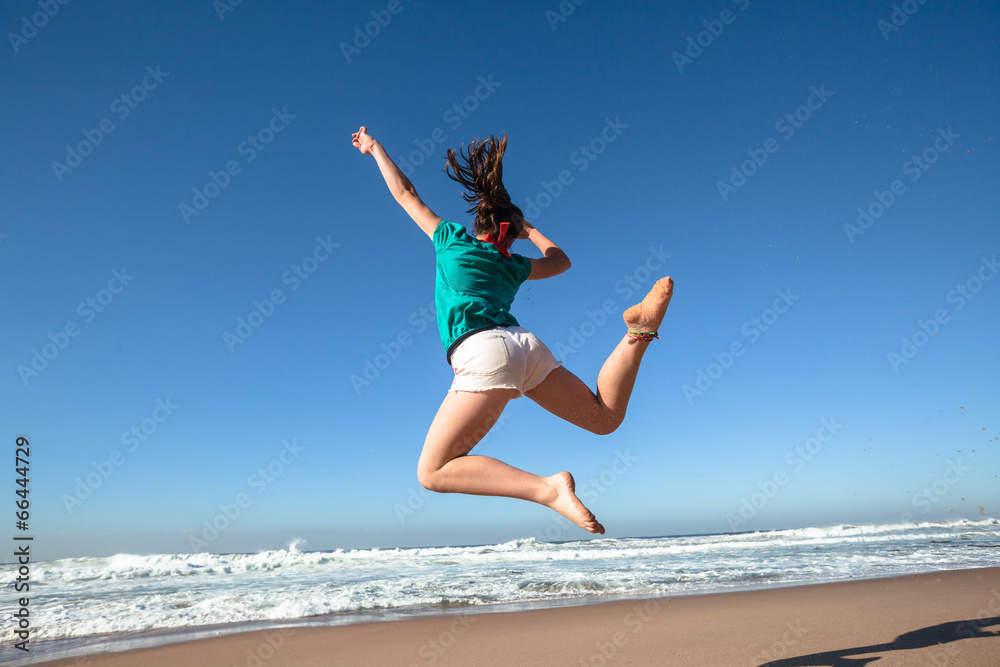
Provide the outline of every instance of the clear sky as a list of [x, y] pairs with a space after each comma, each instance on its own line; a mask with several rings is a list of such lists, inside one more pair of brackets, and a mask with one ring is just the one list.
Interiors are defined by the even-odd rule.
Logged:
[[414, 474], [422, 438], [452, 378], [433, 321], [433, 248], [387, 192], [374, 161], [350, 146], [350, 134], [363, 124], [405, 168], [423, 199], [439, 216], [470, 224], [459, 187], [442, 173], [445, 150], [491, 134], [510, 134], [503, 180], [515, 201], [574, 261], [569, 273], [522, 288], [513, 313], [590, 385], [624, 329], [619, 315], [664, 274], [677, 282], [671, 310], [644, 362], [626, 421], [616, 433], [599, 438], [562, 422], [526, 399], [515, 401], [479, 451], [540, 474], [570, 469], [609, 536], [667, 535], [826, 525], [1000, 516], [1000, 305], [998, 4], [977, 2], [524, 2], [70, 2], [16, 0], [4, 4], [2, 152], [0, 430], [7, 447], [5, 503], [14, 504], [14, 439], [30, 439], [30, 528], [39, 557], [283, 548], [297, 537], [304, 549], [488, 543], [518, 538], [583, 539], [546, 509], [515, 500], [423, 493]]

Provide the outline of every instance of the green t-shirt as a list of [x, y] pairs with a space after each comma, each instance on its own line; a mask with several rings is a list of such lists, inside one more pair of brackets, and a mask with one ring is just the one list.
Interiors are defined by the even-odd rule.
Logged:
[[510, 258], [503, 257], [493, 245], [478, 240], [468, 234], [462, 225], [448, 221], [440, 221], [432, 237], [436, 253], [435, 308], [440, 337], [449, 359], [456, 342], [465, 335], [481, 330], [501, 326], [520, 326], [509, 310], [520, 285], [528, 278], [532, 267], [528, 258], [512, 253]]

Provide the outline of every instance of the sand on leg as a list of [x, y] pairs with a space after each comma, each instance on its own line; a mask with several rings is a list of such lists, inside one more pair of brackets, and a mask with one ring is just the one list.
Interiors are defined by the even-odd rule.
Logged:
[[437, 492], [510, 497], [539, 503], [558, 512], [580, 527], [594, 533], [603, 533], [604, 529], [594, 516], [576, 497], [573, 477], [566, 471], [547, 477], [539, 476], [513, 467], [495, 458], [468, 454], [495, 424], [507, 403], [519, 393], [514, 389], [493, 389], [481, 392], [448, 392], [429, 429], [418, 463], [418, 479], [424, 487]]
[[[635, 340], [626, 335], [618, 344], [602, 367], [598, 378], [596, 394], [580, 379], [564, 367], [557, 367], [536, 387], [524, 394], [541, 406], [556, 415], [591, 432], [604, 435], [613, 432], [623, 421], [643, 355], [651, 342]], [[672, 298], [673, 282], [669, 276], [657, 282], [641, 303], [629, 308], [623, 315], [626, 325], [632, 331], [657, 331]]]

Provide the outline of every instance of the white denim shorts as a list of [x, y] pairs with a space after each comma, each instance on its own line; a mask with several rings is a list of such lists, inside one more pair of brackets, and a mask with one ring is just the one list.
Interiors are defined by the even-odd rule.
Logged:
[[542, 382], [550, 372], [561, 364], [539, 338], [522, 327], [501, 327], [480, 332], [469, 336], [452, 352], [451, 361], [455, 376], [450, 391], [480, 392], [491, 389], [505, 388], [518, 390], [522, 395]]

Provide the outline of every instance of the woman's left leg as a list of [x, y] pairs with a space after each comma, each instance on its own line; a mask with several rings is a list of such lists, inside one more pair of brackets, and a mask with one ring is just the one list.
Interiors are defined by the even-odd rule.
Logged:
[[[544, 380], [525, 394], [545, 409], [570, 422], [596, 434], [608, 434], [616, 430], [623, 421], [644, 353], [650, 344], [649, 340], [635, 340], [626, 334], [621, 340], [600, 369], [596, 394], [580, 379], [564, 367], [555, 368]], [[635, 331], [654, 331], [659, 328], [672, 297], [673, 282], [669, 276], [657, 282], [641, 303], [626, 310], [622, 316], [629, 329]]]
[[511, 497], [539, 503], [556, 511], [591, 533], [604, 533], [603, 527], [576, 496], [573, 478], [567, 471], [548, 477], [542, 477], [513, 467], [495, 458], [468, 454], [495, 424], [507, 403], [519, 394], [515, 389], [492, 389], [481, 392], [449, 392], [438, 411], [428, 432], [418, 464], [418, 479], [424, 487], [437, 492]]

